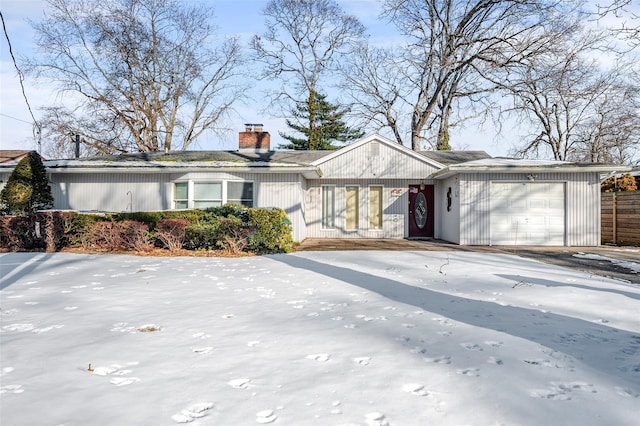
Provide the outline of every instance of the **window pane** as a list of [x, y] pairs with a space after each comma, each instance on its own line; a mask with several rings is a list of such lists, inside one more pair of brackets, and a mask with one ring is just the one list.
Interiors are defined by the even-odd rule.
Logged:
[[370, 189], [370, 194], [369, 201], [370, 205], [369, 218], [369, 225], [371, 229], [382, 229], [382, 186], [371, 186]]
[[253, 199], [253, 182], [227, 182], [227, 193], [229, 199], [240, 200]]
[[211, 207], [218, 207], [222, 205], [222, 201], [194, 201], [194, 208], [199, 209], [203, 209]]
[[175, 186], [174, 196], [175, 200], [187, 200], [188, 196], [188, 183], [186, 182], [179, 182], [174, 184]]
[[359, 221], [359, 188], [356, 186], [346, 186], [346, 229], [357, 229]]
[[222, 200], [222, 184], [218, 182], [195, 182], [194, 185], [194, 200]]
[[178, 209], [187, 209], [188, 207], [188, 202], [186, 201], [175, 201], [175, 208]]
[[322, 228], [327, 229], [335, 229], [335, 187], [331, 186], [322, 186]]
[[230, 203], [241, 204], [249, 207], [253, 206], [253, 182], [227, 182], [227, 202]]

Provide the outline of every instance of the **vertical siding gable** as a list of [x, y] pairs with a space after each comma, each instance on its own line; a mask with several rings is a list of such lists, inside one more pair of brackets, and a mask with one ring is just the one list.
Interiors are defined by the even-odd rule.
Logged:
[[323, 173], [323, 178], [362, 179], [390, 178], [395, 179], [418, 179], [425, 178], [439, 169], [426, 158], [422, 160], [386, 143], [382, 143], [374, 140], [344, 152], [329, 159], [319, 165]]

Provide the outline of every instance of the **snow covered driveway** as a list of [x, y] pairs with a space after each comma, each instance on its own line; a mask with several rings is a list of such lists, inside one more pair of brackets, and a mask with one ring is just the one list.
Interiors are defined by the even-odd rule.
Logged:
[[640, 405], [640, 287], [511, 255], [459, 252], [409, 252], [353, 251], [349, 252], [310, 252], [249, 258], [153, 257], [31, 253], [1, 254], [0, 303], [0, 423], [4, 425], [249, 425], [264, 424], [299, 425], [539, 425], [544, 424], [637, 425]]

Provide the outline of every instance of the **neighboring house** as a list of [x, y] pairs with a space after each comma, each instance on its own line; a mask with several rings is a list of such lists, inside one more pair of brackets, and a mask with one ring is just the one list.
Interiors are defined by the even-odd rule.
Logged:
[[464, 245], [546, 245], [591, 246], [600, 244], [600, 174], [629, 169], [621, 166], [492, 158], [482, 151], [427, 151], [417, 152], [377, 135], [368, 136], [336, 151], [270, 151], [269, 133], [249, 126], [240, 136], [239, 151], [198, 151], [137, 153], [105, 157], [44, 161], [50, 177], [56, 209], [87, 211], [147, 211], [218, 206], [230, 202], [259, 207], [278, 207], [284, 209], [292, 222], [294, 240], [300, 241], [306, 238], [436, 238]]

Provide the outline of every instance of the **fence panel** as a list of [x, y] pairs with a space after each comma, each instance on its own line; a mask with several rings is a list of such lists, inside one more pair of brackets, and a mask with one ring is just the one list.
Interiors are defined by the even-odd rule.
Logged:
[[602, 243], [610, 243], [624, 245], [640, 245], [640, 191], [629, 191], [631, 192], [602, 193], [601, 202], [601, 235]]

